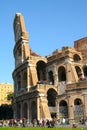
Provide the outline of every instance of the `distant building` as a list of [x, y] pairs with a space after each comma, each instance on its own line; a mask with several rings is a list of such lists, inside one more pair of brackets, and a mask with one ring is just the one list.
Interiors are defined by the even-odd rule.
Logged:
[[5, 104], [11, 104], [11, 101], [9, 100], [7, 100], [7, 95], [14, 92], [14, 86], [12, 84], [6, 83], [0, 83], [0, 105]]
[[[85, 119], [87, 116], [87, 37], [81, 39], [74, 42], [74, 46], [73, 48], [68, 46], [66, 47], [62, 47], [62, 50], [57, 50], [52, 53], [52, 54], [45, 57], [43, 57], [32, 51], [28, 43], [29, 39], [28, 34], [25, 27], [24, 18], [20, 13], [17, 13], [14, 20], [14, 25], [15, 43], [14, 50], [13, 50], [15, 62], [15, 67], [13, 72], [14, 88], [14, 118], [19, 118], [17, 119], [24, 117], [28, 119], [31, 121], [34, 119], [38, 119], [38, 120], [46, 118], [47, 119], [54, 117], [56, 117], [62, 119], [66, 118], [74, 120], [79, 120], [79, 119], [84, 117]], [[34, 43], [37, 44], [39, 43]], [[43, 50], [44, 52], [44, 47]]]

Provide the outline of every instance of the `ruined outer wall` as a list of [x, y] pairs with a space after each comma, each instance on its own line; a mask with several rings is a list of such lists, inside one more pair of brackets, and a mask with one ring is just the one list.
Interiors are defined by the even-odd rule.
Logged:
[[74, 42], [74, 46], [76, 50], [81, 52], [83, 56], [83, 63], [86, 64], [87, 62], [87, 37], [86, 37], [84, 38], [83, 38]]

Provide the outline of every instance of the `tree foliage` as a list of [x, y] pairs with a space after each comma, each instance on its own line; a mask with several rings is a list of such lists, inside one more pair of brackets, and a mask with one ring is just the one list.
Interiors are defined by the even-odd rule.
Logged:
[[0, 120], [7, 119], [12, 119], [13, 117], [13, 112], [12, 105], [2, 104], [0, 107]]
[[9, 93], [7, 96], [7, 100], [13, 100], [14, 94], [15, 93]]

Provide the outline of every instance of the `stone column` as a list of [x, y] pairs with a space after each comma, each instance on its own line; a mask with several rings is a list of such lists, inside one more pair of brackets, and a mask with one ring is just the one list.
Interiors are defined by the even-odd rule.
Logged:
[[31, 85], [36, 85], [36, 84], [38, 80], [36, 68], [36, 65], [32, 64], [30, 64], [30, 80], [31, 82], [32, 80]]
[[78, 77], [76, 72], [75, 67], [72, 61], [72, 59], [68, 58], [70, 59], [66, 59], [64, 65], [65, 63], [66, 69], [66, 79], [67, 83], [77, 82], [78, 81]]
[[37, 100], [37, 119], [40, 120], [41, 118], [40, 112], [41, 106], [40, 101], [40, 97], [38, 97]]
[[14, 103], [13, 108], [13, 113], [14, 111], [13, 115], [13, 118], [16, 119], [17, 119], [17, 103]]
[[60, 115], [59, 114], [59, 103], [60, 102], [56, 101], [56, 110], [57, 114], [57, 118], [58, 120]]
[[29, 105], [29, 101], [27, 101], [27, 119], [28, 123], [29, 121], [30, 117], [29, 119], [30, 115]]
[[55, 64], [53, 65], [54, 69], [53, 68], [54, 72], [53, 71], [54, 74], [54, 84], [57, 85], [58, 85], [58, 70], [56, 65]]
[[30, 67], [28, 65], [27, 70], [27, 91], [29, 91], [30, 85]]
[[85, 91], [82, 95], [83, 97], [83, 102], [84, 112], [84, 116], [86, 119], [87, 115], [87, 101], [86, 103], [87, 99], [87, 93]]
[[23, 117], [23, 103], [21, 101], [21, 105], [20, 116]]
[[23, 72], [20, 74], [21, 78], [21, 90], [23, 87]]
[[74, 106], [73, 102], [74, 102], [72, 98], [69, 96], [67, 100], [68, 100], [68, 113], [69, 119], [74, 119]]
[[28, 81], [27, 83], [29, 87], [30, 86], [36, 85], [36, 84], [38, 80], [36, 68], [36, 65], [35, 65], [31, 63], [28, 64], [27, 72], [28, 74], [27, 76], [28, 80], [27, 78]]
[[72, 81], [72, 76], [71, 72], [72, 74], [71, 69], [71, 63], [67, 62], [69, 63], [66, 63], [66, 75], [67, 83], [71, 83]]
[[85, 117], [87, 117], [87, 93], [85, 96]]

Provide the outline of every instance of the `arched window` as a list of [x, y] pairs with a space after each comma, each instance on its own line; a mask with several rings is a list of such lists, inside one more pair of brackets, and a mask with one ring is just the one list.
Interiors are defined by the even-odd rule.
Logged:
[[58, 72], [58, 74], [59, 82], [64, 81], [66, 81], [66, 71], [64, 67], [63, 66], [59, 67]]
[[24, 103], [23, 110], [23, 117], [27, 119], [27, 116], [28, 112], [27, 114], [28, 110], [28, 106], [27, 103]]
[[82, 103], [81, 99], [78, 98], [74, 100], [74, 105], [81, 105]]
[[27, 72], [24, 72], [23, 75], [23, 82], [22, 80], [23, 84], [23, 88], [27, 87]]
[[46, 63], [43, 61], [38, 61], [37, 64], [36, 70], [37, 68], [38, 81], [45, 81], [46, 79]]
[[81, 99], [78, 98], [74, 100], [74, 118], [78, 118], [76, 119], [81, 118], [85, 117], [84, 116], [84, 110], [85, 112], [83, 104]]
[[83, 68], [84, 76], [87, 77], [87, 66], [86, 64]]
[[17, 80], [18, 92], [21, 88], [21, 76], [19, 74], [17, 77]]
[[57, 95], [58, 95], [56, 91], [52, 88], [48, 90], [47, 93], [47, 97], [49, 109], [51, 108], [51, 111], [50, 109], [51, 116], [52, 118], [57, 116], [57, 113], [54, 108], [55, 108], [57, 104], [56, 101]]
[[54, 80], [53, 73], [54, 72], [50, 71], [48, 73], [49, 78], [49, 82], [50, 84], [54, 84]]
[[76, 71], [79, 78], [81, 75], [82, 75], [80, 67], [76, 66], [75, 67]]
[[18, 56], [21, 56], [21, 47], [18, 47], [17, 54], [18, 52]]
[[33, 119], [37, 119], [37, 105], [35, 101], [33, 101], [31, 105], [31, 118], [33, 122]]
[[47, 93], [48, 105], [48, 106], [52, 106], [50, 107], [55, 106], [56, 106], [56, 102], [57, 92], [53, 89], [52, 88], [48, 90]]
[[17, 107], [17, 118], [20, 119], [21, 117], [21, 104], [18, 104]]
[[80, 56], [76, 54], [73, 56], [74, 62], [77, 62], [81, 60]]
[[60, 100], [59, 107], [59, 116], [62, 118], [68, 118], [68, 109], [67, 102], [63, 100], [61, 102]]

